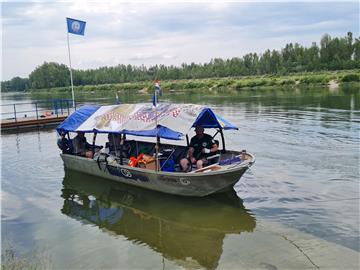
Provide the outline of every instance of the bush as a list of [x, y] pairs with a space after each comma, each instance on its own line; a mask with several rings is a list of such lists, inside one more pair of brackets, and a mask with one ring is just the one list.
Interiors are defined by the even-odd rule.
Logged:
[[360, 80], [360, 75], [358, 74], [348, 74], [344, 76], [343, 77], [341, 80], [341, 82], [359, 82]]
[[248, 81], [248, 84], [246, 84], [250, 87], [253, 87], [262, 86], [266, 85], [267, 81], [268, 80], [262, 79], [256, 79]]
[[185, 89], [189, 89], [202, 88], [207, 87], [207, 84], [203, 82], [199, 81], [190, 81], [186, 83], [185, 83], [184, 87]]
[[283, 79], [285, 80], [280, 80], [279, 83], [281, 85], [292, 85], [296, 83], [297, 82], [293, 79]]
[[242, 88], [245, 87], [244, 83], [241, 81], [236, 81], [234, 85], [234, 87], [237, 91], [238, 90]]
[[267, 80], [266, 85], [269, 86], [273, 86], [278, 84], [278, 80], [276, 78], [272, 78], [269, 80]]
[[300, 83], [306, 84], [319, 83], [324, 83], [325, 81], [327, 82], [326, 76], [320, 75], [316, 76], [307, 76], [303, 77], [300, 79]]
[[224, 80], [219, 80], [217, 84], [217, 87], [227, 87], [235, 83], [235, 81], [231, 79], [222, 79]]

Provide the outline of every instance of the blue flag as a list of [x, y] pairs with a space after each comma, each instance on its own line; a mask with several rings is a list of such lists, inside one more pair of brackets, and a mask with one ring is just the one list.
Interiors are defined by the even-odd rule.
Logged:
[[69, 33], [80, 35], [84, 35], [85, 28], [86, 22], [70, 18], [66, 18], [67, 22], [68, 33]]

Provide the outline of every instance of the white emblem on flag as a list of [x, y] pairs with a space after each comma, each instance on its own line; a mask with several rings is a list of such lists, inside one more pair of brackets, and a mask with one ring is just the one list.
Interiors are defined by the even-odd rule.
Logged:
[[79, 32], [80, 30], [80, 23], [78, 21], [74, 21], [73, 23], [72, 21], [71, 28], [74, 32]]

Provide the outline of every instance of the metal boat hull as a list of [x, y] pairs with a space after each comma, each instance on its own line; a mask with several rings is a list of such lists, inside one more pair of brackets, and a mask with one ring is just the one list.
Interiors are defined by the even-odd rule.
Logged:
[[244, 162], [244, 165], [230, 167], [225, 170], [197, 173], [166, 172], [150, 170], [142, 168], [136, 168], [125, 165], [119, 165], [113, 166], [98, 162], [92, 159], [66, 154], [61, 154], [65, 167], [77, 171], [96, 176], [105, 178], [119, 182], [157, 191], [165, 193], [183, 196], [195, 196], [200, 197], [215, 193], [223, 192], [231, 189], [246, 171], [253, 162]]

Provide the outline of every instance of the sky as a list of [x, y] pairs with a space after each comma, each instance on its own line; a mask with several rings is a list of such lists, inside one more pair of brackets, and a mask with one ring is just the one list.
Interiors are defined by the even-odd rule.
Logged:
[[45, 62], [55, 62], [69, 65], [67, 39], [66, 16], [87, 22], [84, 36], [69, 34], [72, 68], [77, 69], [87, 69], [124, 64], [149, 66], [157, 64], [174, 65], [179, 66], [183, 63], [205, 63], [214, 58], [224, 58], [241, 57], [250, 52], [262, 53], [267, 49], [281, 50], [287, 43], [299, 43], [304, 46], [309, 46], [314, 42], [318, 43], [325, 32], [334, 37], [344, 37], [349, 30], [355, 37], [359, 37], [359, 2], [329, 1], [249, 1], [128, 1], [36, 1], [20, 1], [1, 1], [1, 16], [2, 26], [1, 30], [2, 46], [1, 80], [8, 80], [16, 76], [27, 77], [37, 67]]

